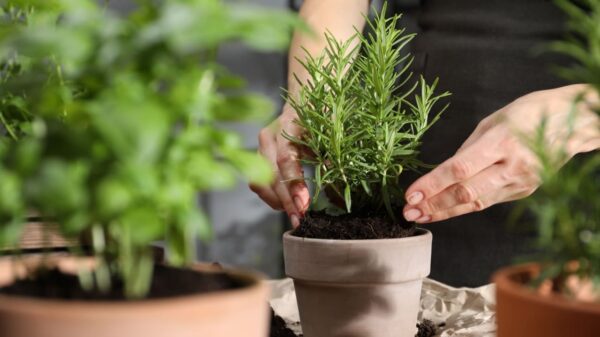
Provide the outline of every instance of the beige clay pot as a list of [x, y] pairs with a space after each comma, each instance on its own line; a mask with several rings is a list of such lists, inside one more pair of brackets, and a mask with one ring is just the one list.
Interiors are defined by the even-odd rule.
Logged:
[[522, 265], [504, 268], [494, 274], [493, 279], [496, 285], [496, 307], [497, 337], [565, 337], [569, 336], [584, 337], [600, 337], [600, 302], [589, 302], [572, 299], [553, 293], [544, 294], [539, 291], [527, 287], [527, 283], [539, 274], [539, 265], [533, 264]]
[[[197, 337], [201, 336], [220, 337], [246, 336], [251, 337], [266, 337], [268, 329], [268, 288], [256, 275], [232, 270], [224, 271], [247, 284], [244, 288], [212, 293], [186, 296], [176, 298], [122, 302], [61, 301], [0, 295], [0, 336], [7, 337], [115, 337], [121, 336], [142, 337]], [[13, 274], [10, 260], [5, 258], [0, 261], [0, 287], [12, 282]], [[61, 257], [58, 264], [62, 270], [72, 270], [75, 265], [73, 258]], [[197, 266], [193, 268], [205, 272], [213, 272], [216, 270], [208, 266]]]
[[305, 337], [413, 337], [415, 333], [422, 281], [430, 272], [432, 236], [428, 230], [418, 229], [416, 236], [399, 239], [367, 240], [329, 240], [300, 238], [293, 236], [288, 231], [283, 237], [286, 274], [294, 280], [302, 328]]

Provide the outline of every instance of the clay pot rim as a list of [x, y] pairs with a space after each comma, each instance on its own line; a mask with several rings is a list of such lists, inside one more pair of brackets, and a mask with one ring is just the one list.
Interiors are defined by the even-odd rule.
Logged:
[[285, 240], [295, 241], [300, 242], [325, 243], [333, 245], [342, 245], [350, 243], [359, 243], [363, 245], [367, 245], [369, 244], [376, 245], [384, 243], [390, 243], [401, 242], [405, 243], [422, 241], [427, 239], [432, 236], [431, 232], [429, 230], [419, 227], [417, 227], [415, 231], [415, 235], [409, 237], [399, 238], [371, 239], [354, 239], [350, 240], [336, 239], [324, 239], [312, 238], [298, 237], [291, 234], [294, 230], [294, 229], [289, 230], [284, 233], [283, 236]]
[[229, 289], [197, 294], [193, 294], [153, 299], [145, 299], [130, 301], [125, 300], [111, 301], [67, 300], [41, 298], [0, 294], [0, 311], [4, 307], [9, 307], [11, 311], [35, 311], [39, 313], [46, 314], [48, 310], [66, 312], [71, 312], [74, 307], [95, 313], [108, 310], [112, 313], [128, 314], [134, 312], [138, 309], [151, 310], [166, 310], [171, 307], [177, 307], [191, 305], [201, 300], [207, 302], [214, 299], [229, 300], [252, 293], [268, 286], [261, 274], [252, 271], [224, 268], [203, 264], [196, 264], [187, 268], [202, 272], [223, 272], [237, 279], [241, 279], [245, 283], [241, 288]]
[[514, 280], [513, 277], [520, 274], [532, 274], [541, 267], [536, 263], [529, 263], [520, 265], [505, 267], [497, 271], [493, 274], [492, 279], [496, 286], [496, 291], [505, 293], [512, 297], [518, 297], [524, 300], [546, 306], [554, 307], [566, 310], [580, 312], [592, 313], [600, 315], [600, 303], [587, 302], [579, 301], [567, 298], [558, 294], [541, 295], [524, 286], [523, 284]]

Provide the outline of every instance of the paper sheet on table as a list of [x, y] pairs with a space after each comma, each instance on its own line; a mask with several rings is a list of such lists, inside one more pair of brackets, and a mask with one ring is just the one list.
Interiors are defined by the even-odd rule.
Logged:
[[[419, 320], [429, 319], [436, 323], [445, 322], [445, 326], [440, 329], [439, 337], [494, 337], [496, 329], [495, 322], [495, 305], [494, 286], [490, 284], [477, 288], [454, 288], [430, 279], [425, 279], [422, 288]], [[297, 335], [301, 334], [297, 304], [292, 279], [271, 280], [272, 294], [270, 303], [276, 313], [285, 320], [289, 328], [293, 330]]]

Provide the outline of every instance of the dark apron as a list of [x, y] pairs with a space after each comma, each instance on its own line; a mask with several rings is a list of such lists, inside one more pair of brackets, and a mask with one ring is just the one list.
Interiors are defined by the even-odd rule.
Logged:
[[[482, 119], [521, 96], [534, 91], [558, 87], [568, 84], [553, 74], [549, 65], [565, 64], [565, 59], [549, 53], [536, 53], [535, 49], [563, 36], [564, 18], [561, 12], [551, 1], [537, 0], [425, 0], [418, 6], [417, 25], [419, 32], [411, 48], [415, 56], [414, 68], [415, 74], [422, 74], [430, 81], [439, 76], [440, 90], [451, 90], [450, 106], [441, 119], [429, 132], [424, 139], [421, 158], [425, 163], [440, 163], [453, 155]], [[512, 204], [500, 204], [483, 211], [424, 226], [434, 234], [431, 278], [456, 286], [477, 286], [488, 282], [493, 271], [500, 267], [514, 262], [515, 258], [530, 252], [532, 233], [521, 230], [509, 229], [507, 221]], [[403, 6], [408, 1], [397, 1], [393, 10], [404, 11]]]

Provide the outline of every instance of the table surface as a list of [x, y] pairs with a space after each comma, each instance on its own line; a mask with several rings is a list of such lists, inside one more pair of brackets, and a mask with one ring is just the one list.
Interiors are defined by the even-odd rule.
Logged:
[[[495, 290], [494, 285], [490, 284], [477, 288], [454, 288], [431, 279], [425, 279], [422, 288], [420, 308], [418, 319], [429, 319], [436, 323], [446, 323], [437, 336], [442, 337], [495, 337], [496, 333], [495, 316]], [[291, 279], [271, 280], [272, 295], [270, 303], [277, 315], [281, 316], [286, 322], [289, 328], [299, 335], [301, 331], [294, 288]]]
[[[32, 250], [44, 248], [59, 248], [71, 246], [75, 244], [75, 241], [66, 239], [59, 234], [58, 225], [52, 223], [34, 222], [30, 222], [25, 224], [18, 248], [24, 250]], [[18, 247], [0, 247], [0, 251], [5, 250], [14, 250]]]

